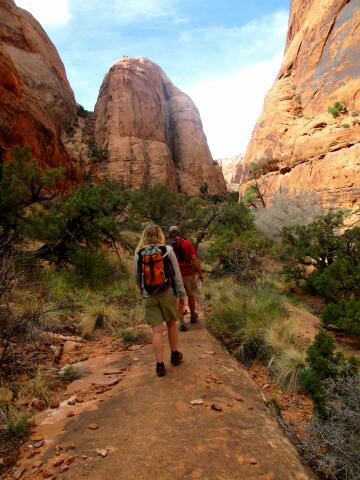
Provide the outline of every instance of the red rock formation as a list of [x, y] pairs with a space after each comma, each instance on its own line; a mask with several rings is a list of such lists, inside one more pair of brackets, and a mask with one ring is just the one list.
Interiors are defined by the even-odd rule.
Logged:
[[26, 11], [16, 7], [13, 0], [2, 0], [0, 5], [0, 145], [9, 149], [17, 143], [30, 145], [32, 155], [42, 167], [51, 167], [66, 166], [70, 178], [78, 180], [79, 176], [76, 164], [65, 150], [60, 138], [63, 131], [70, 126], [74, 118], [76, 110], [76, 105], [73, 93], [68, 82], [63, 64], [54, 46], [38, 22]]
[[103, 81], [95, 109], [95, 137], [98, 148], [108, 148], [108, 159], [97, 169], [100, 175], [107, 174], [113, 178], [122, 178], [131, 182], [134, 187], [140, 186], [147, 179], [151, 184], [162, 183], [167, 184], [174, 189], [194, 195], [198, 194], [201, 185], [208, 183], [210, 193], [222, 193], [226, 191], [225, 181], [218, 165], [212, 159], [203, 130], [199, 114], [191, 99], [174, 86], [159, 67], [145, 58], [133, 58], [125, 57], [113, 65]]
[[220, 166], [227, 184], [230, 185], [230, 184], [235, 185], [240, 183], [242, 164], [245, 155], [238, 155], [236, 156], [217, 160], [217, 162]]
[[[266, 96], [263, 111], [254, 131], [246, 153], [241, 180], [241, 192], [245, 191], [249, 162], [260, 162], [268, 173], [262, 179], [269, 195], [282, 192], [293, 193], [303, 191], [318, 192], [325, 207], [353, 206], [360, 203], [360, 123], [358, 117], [360, 110], [360, 81], [359, 60], [360, 38], [360, 12], [358, 0], [292, 0], [285, 56], [277, 79]], [[327, 110], [337, 101], [347, 108], [335, 118]]]

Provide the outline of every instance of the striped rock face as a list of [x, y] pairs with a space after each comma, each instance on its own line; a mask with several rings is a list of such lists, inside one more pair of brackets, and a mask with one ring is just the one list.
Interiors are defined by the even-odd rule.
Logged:
[[[266, 95], [263, 111], [255, 128], [244, 159], [241, 180], [240, 193], [244, 193], [248, 181], [249, 164], [254, 161], [263, 165], [265, 173], [261, 180], [268, 196], [281, 193], [292, 194], [307, 191], [318, 193], [324, 207], [352, 207], [360, 204], [360, 70], [359, 65], [360, 31], [358, 27], [360, 20], [360, 0], [292, 0], [285, 54], [279, 74], [273, 86]], [[333, 110], [335, 116], [329, 112], [329, 107], [334, 108], [335, 101], [342, 104]]]
[[95, 109], [95, 137], [98, 148], [108, 148], [108, 157], [106, 162], [97, 169], [97, 176], [107, 175], [112, 178], [121, 178], [138, 188], [144, 181], [154, 184], [160, 183], [167, 184], [174, 190], [194, 195], [199, 194], [201, 185], [207, 182], [209, 193], [222, 193], [226, 191], [225, 181], [219, 166], [213, 161], [202, 126], [198, 111], [189, 97], [174, 86], [158, 66], [145, 58], [134, 58], [124, 57], [113, 65], [103, 81]]

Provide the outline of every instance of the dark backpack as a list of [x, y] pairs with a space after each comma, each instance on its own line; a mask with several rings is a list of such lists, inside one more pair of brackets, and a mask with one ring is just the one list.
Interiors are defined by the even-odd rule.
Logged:
[[173, 277], [173, 270], [171, 262], [169, 258], [166, 246], [156, 245], [147, 245], [138, 252], [138, 267], [142, 280], [142, 285], [146, 291], [150, 294], [158, 293], [165, 290], [170, 286], [174, 286]]
[[179, 237], [170, 237], [166, 239], [167, 246], [168, 245], [172, 246], [173, 249], [177, 257], [179, 264], [179, 265], [182, 270], [183, 271], [187, 269], [191, 269], [193, 268], [191, 259], [187, 259], [184, 252], [182, 244], [184, 240], [185, 239], [183, 239]]
[[182, 264], [186, 262], [184, 251], [182, 247], [182, 243], [184, 241], [178, 237], [171, 237], [167, 239], [166, 238], [166, 243], [172, 247], [180, 263]]

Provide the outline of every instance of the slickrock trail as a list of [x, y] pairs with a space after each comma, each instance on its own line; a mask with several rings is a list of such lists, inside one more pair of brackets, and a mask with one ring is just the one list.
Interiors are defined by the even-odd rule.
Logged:
[[[104, 393], [99, 393], [107, 388], [92, 386], [96, 390], [83, 402], [77, 403], [68, 398], [57, 409], [44, 412], [37, 417], [32, 442], [40, 441], [40, 453], [30, 459], [24, 459], [18, 473], [26, 466], [20, 478], [53, 478], [68, 480], [128, 479], [165, 480], [169, 479], [234, 480], [306, 480], [315, 478], [302, 463], [294, 448], [284, 436], [264, 405], [260, 392], [245, 370], [210, 336], [199, 322], [180, 336], [179, 348], [184, 354], [184, 362], [176, 367], [170, 367], [168, 347], [166, 350], [167, 375], [161, 379], [155, 376], [152, 347], [148, 344], [138, 351], [113, 354], [83, 362], [88, 370], [85, 376], [69, 386], [68, 393], [73, 393], [90, 385], [111, 384], [119, 378], [120, 382]], [[197, 405], [190, 404], [194, 400], [199, 400]], [[43, 437], [46, 444], [41, 447]]]

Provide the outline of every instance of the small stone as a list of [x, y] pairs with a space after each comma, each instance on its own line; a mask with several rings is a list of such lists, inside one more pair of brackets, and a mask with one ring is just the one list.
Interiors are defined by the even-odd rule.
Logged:
[[216, 354], [216, 352], [214, 351], [204, 351], [204, 354], [207, 355], [211, 356]]
[[75, 400], [71, 400], [66, 403], [71, 406], [72, 406], [76, 404], [76, 401]]
[[61, 471], [59, 472], [64, 472], [68, 470], [69, 470], [69, 466], [68, 465], [65, 465], [61, 466], [59, 470]]
[[89, 424], [88, 427], [88, 429], [94, 430], [98, 429], [98, 425], [96, 424]]
[[142, 345], [133, 345], [129, 347], [128, 350], [131, 351], [136, 351], [141, 349], [142, 347]]
[[190, 401], [190, 404], [193, 405], [200, 405], [204, 404], [204, 401], [201, 399], [197, 399]]
[[76, 447], [74, 443], [70, 442], [71, 443], [66, 443], [59, 446], [60, 449], [64, 449], [66, 450], [71, 449], [75, 449]]
[[42, 466], [43, 464], [43, 462], [41, 461], [37, 461], [33, 463], [32, 466], [34, 468], [38, 468]]
[[250, 406], [249, 405], [248, 410], [254, 410], [254, 407]]
[[25, 471], [26, 471], [26, 467], [23, 467], [19, 469], [14, 472], [13, 477], [14, 480], [19, 480]]
[[73, 417], [75, 415], [73, 411], [69, 411], [66, 416], [69, 417]]
[[66, 354], [72, 352], [78, 348], [82, 347], [80, 343], [68, 340], [66, 341], [65, 342], [63, 348], [63, 353]]
[[228, 401], [227, 406], [232, 407], [233, 407], [233, 403], [229, 402]]
[[38, 410], [43, 410], [47, 407], [47, 403], [44, 401], [36, 398], [33, 402], [33, 407]]
[[58, 403], [60, 402], [54, 402], [50, 404], [50, 408], [53, 409], [54, 409], [58, 408], [60, 404]]
[[70, 456], [70, 458], [69, 456], [65, 462], [66, 465], [69, 465], [75, 461], [75, 456]]
[[58, 459], [54, 461], [53, 466], [55, 467], [59, 466], [64, 462], [64, 458], [58, 458]]
[[257, 464], [257, 460], [253, 458], [249, 460], [249, 463], [253, 465], [256, 465]]
[[105, 457], [109, 454], [108, 453], [105, 449], [97, 449], [95, 450], [97, 455], [104, 457]]
[[42, 447], [44, 445], [45, 441], [43, 440], [36, 442], [33, 444], [33, 447], [37, 449]]
[[86, 461], [87, 457], [86, 455], [82, 455], [81, 457], [84, 461], [85, 459]]
[[239, 402], [244, 402], [244, 401], [241, 397], [237, 396], [239, 397], [235, 397], [235, 400]]
[[51, 471], [47, 470], [43, 470], [42, 472], [43, 478], [49, 478], [53, 476], [53, 473]]
[[241, 456], [240, 455], [237, 459], [238, 462], [241, 466], [244, 462], [244, 458]]
[[211, 405], [211, 409], [213, 409], [213, 410], [221, 412], [222, 410], [222, 409], [221, 405], [214, 403]]

